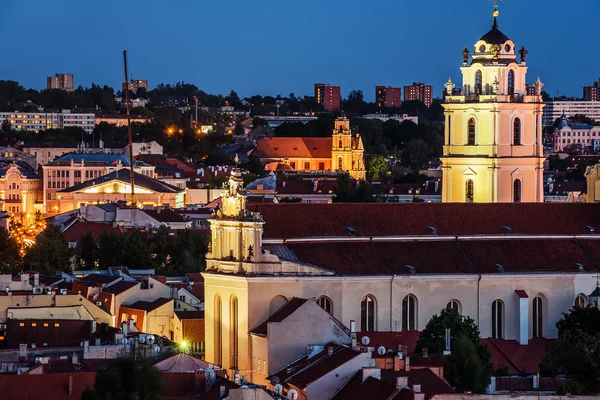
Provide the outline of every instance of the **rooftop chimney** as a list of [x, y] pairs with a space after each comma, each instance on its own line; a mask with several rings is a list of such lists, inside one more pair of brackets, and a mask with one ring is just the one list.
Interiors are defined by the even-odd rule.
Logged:
[[419, 384], [413, 384], [413, 392], [416, 393], [420, 393], [421, 391], [421, 385]]
[[396, 378], [396, 386], [397, 390], [402, 390], [400, 389], [408, 388], [408, 377], [406, 376], [399, 376], [397, 377]]
[[331, 356], [332, 356], [334, 351], [334, 347], [331, 345], [329, 345], [328, 348], [328, 355]]
[[34, 286], [38, 286], [39, 284], [39, 272], [35, 272], [33, 275], [34, 279]]
[[220, 396], [220, 398], [223, 398], [225, 396], [225, 392], [226, 388], [225, 386], [220, 386], [220, 392], [219, 390]]
[[124, 336], [126, 336], [128, 332], [127, 333], [128, 326], [127, 322], [121, 322], [121, 330]]
[[379, 380], [381, 379], [381, 369], [379, 368], [363, 368], [362, 371], [362, 382], [366, 381], [369, 377], [372, 377]]

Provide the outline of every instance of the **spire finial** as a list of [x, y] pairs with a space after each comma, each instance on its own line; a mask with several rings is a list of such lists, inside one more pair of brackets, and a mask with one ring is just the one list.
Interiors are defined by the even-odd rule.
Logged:
[[490, 0], [492, 3], [494, 7], [493, 13], [492, 14], [494, 18], [493, 30], [498, 28], [497, 19], [498, 15], [499, 17], [499, 10], [498, 12], [499, 3], [503, 0]]

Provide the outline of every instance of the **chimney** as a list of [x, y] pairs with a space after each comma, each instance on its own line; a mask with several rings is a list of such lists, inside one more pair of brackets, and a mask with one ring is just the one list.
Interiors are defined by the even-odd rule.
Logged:
[[221, 387], [220, 385], [219, 396], [220, 398], [224, 398], [226, 389], [226, 387], [222, 385]]
[[91, 332], [92, 334], [96, 332], [97, 328], [97, 323], [94, 319], [92, 322], [91, 320]]
[[85, 359], [89, 352], [89, 340], [84, 340], [83, 342], [84, 346], [83, 347], [84, 351], [83, 354], [83, 358]]
[[357, 346], [356, 328], [356, 324], [355, 320], [351, 320], [350, 323], [351, 341], [351, 345], [353, 348]]
[[121, 322], [121, 330], [124, 336], [127, 336], [127, 330], [128, 326], [126, 322]]
[[421, 384], [413, 384], [413, 392], [416, 393], [420, 393], [421, 391]]
[[411, 368], [410, 367], [410, 357], [409, 355], [405, 355], [405, 371], [409, 372]]
[[379, 368], [363, 368], [362, 371], [362, 380], [363, 384], [369, 377], [372, 377], [376, 379], [381, 380], [381, 369]]
[[496, 390], [496, 377], [494, 376], [493, 375], [490, 379], [490, 383], [488, 387], [487, 393], [490, 394], [495, 394]]
[[533, 376], [533, 389], [539, 389], [539, 381], [540, 377], [538, 372], [537, 374]]
[[517, 330], [518, 328], [517, 335], [519, 344], [524, 345], [528, 345], [529, 331], [529, 315], [528, 296], [524, 290], [520, 290], [515, 292], [518, 299], [517, 306], [518, 317]]
[[314, 346], [312, 345], [307, 345], [307, 355], [309, 355], [313, 352], [314, 348]]
[[129, 326], [128, 328], [129, 332], [133, 332], [134, 330], [135, 324], [134, 319], [129, 319]]
[[39, 272], [36, 272], [33, 274], [34, 278], [34, 286], [38, 286], [39, 284]]
[[408, 388], [408, 377], [406, 376], [399, 376], [397, 377], [396, 378], [396, 388], [399, 392], [401, 389]]
[[423, 348], [422, 351], [422, 357], [425, 359], [429, 358], [428, 357], [428, 348]]
[[68, 395], [71, 396], [73, 395], [73, 378], [72, 374], [68, 374]]
[[328, 349], [328, 355], [331, 356], [333, 355], [334, 349], [333, 345], [328, 345], [327, 351]]

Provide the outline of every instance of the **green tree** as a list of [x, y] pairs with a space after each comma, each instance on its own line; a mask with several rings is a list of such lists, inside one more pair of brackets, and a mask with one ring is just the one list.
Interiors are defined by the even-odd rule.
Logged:
[[346, 202], [357, 203], [369, 203], [378, 201], [374, 187], [366, 182], [355, 181], [348, 173], [339, 173], [334, 190], [335, 195], [332, 200], [335, 203], [342, 203]]
[[150, 400], [158, 400], [163, 398], [164, 385], [160, 371], [153, 367], [151, 360], [146, 359], [136, 360], [129, 358], [120, 358], [111, 363], [108, 367], [100, 369], [96, 374], [94, 389], [87, 389], [84, 393], [86, 399], [103, 400], [135, 400], [139, 399]]
[[430, 145], [424, 141], [420, 139], [412, 139], [407, 145], [402, 153], [401, 159], [403, 164], [415, 168], [419, 168], [426, 164], [429, 160], [432, 153]]
[[79, 263], [81, 268], [89, 269], [93, 269], [98, 258], [98, 248], [96, 243], [91, 233], [92, 232], [88, 232], [82, 236], [80, 240], [80, 245], [78, 246], [80, 249], [80, 259]]
[[423, 331], [417, 344], [417, 351], [427, 348], [431, 354], [441, 354], [445, 347], [445, 335], [446, 329], [450, 329], [451, 341], [451, 356], [446, 358], [444, 373], [446, 380], [459, 392], [470, 390], [481, 394], [489, 383], [492, 371], [492, 366], [490, 360], [491, 355], [487, 346], [480, 342], [480, 331], [472, 318], [461, 315], [455, 310], [445, 309], [431, 318]]
[[559, 321], [556, 325], [558, 329], [558, 338], [540, 365], [543, 375], [553, 377], [560, 373], [565, 374], [567, 378], [567, 383], [562, 391], [577, 394], [596, 394], [600, 389], [600, 312], [598, 308], [590, 306], [586, 308], [575, 307]]
[[381, 176], [388, 172], [389, 169], [384, 157], [381, 155], [373, 155], [368, 157], [367, 164], [367, 176], [370, 181], [379, 180]]
[[38, 236], [35, 243], [27, 252], [24, 258], [24, 262], [27, 267], [44, 274], [54, 275], [56, 271], [60, 271], [71, 272], [71, 267], [70, 258], [71, 254], [65, 237], [58, 226], [50, 225], [42, 232]]
[[1, 273], [12, 273], [17, 271], [21, 266], [21, 258], [18, 244], [6, 229], [0, 227], [0, 269]]

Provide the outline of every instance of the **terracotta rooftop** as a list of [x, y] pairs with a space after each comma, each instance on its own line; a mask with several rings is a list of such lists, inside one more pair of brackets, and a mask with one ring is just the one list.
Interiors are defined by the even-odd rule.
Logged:
[[267, 327], [268, 323], [275, 322], [281, 322], [289, 316], [305, 303], [308, 300], [294, 297], [272, 315], [264, 322], [249, 332], [254, 334], [266, 336], [267, 334]]
[[68, 242], [74, 242], [79, 240], [85, 235], [89, 232], [94, 240], [96, 242], [102, 233], [107, 232], [113, 231], [120, 232], [120, 228], [113, 228], [112, 224], [104, 223], [93, 222], [83, 221], [77, 221], [64, 231], [65, 237]]
[[140, 282], [134, 282], [122, 281], [108, 287], [106, 287], [102, 290], [105, 292], [111, 293], [117, 295], [118, 295], [140, 284]]
[[86, 285], [96, 286], [99, 285], [108, 284], [118, 280], [123, 279], [121, 277], [117, 276], [98, 274], [95, 273], [87, 275], [81, 279]]
[[428, 368], [424, 368], [420, 369], [412, 369], [409, 371], [404, 371], [382, 370], [381, 380], [395, 385], [397, 376], [404, 376], [408, 377], [408, 384], [411, 389], [415, 385], [421, 385], [421, 392], [425, 394], [425, 399], [429, 399], [437, 394], [441, 394], [456, 393], [448, 383], [444, 379], [437, 376], [433, 371]]
[[156, 209], [148, 210], [150, 209], [145, 209], [142, 211], [154, 219], [159, 222], [163, 222], [167, 223], [172, 222], [185, 222], [187, 219], [180, 214], [176, 212], [169, 208], [160, 208]]
[[332, 138], [313, 138], [305, 137], [301, 138], [291, 137], [268, 137], [262, 139], [252, 153], [252, 156], [265, 159], [294, 158], [314, 158], [331, 159], [332, 151]]
[[275, 239], [329, 236], [349, 236], [346, 227], [352, 227], [358, 236], [368, 237], [398, 235], [431, 235], [430, 226], [436, 229], [437, 234], [444, 235], [501, 234], [506, 233], [502, 226], [511, 227], [510, 234], [589, 234], [588, 225], [600, 231], [600, 215], [597, 204], [569, 203], [544, 203], [540, 204], [528, 203], [463, 204], [455, 203], [413, 203], [399, 204], [383, 203], [361, 204], [316, 204], [294, 203], [293, 204], [257, 205], [258, 209], [262, 214], [265, 221], [264, 239]]
[[551, 339], [539, 338], [530, 339], [527, 345], [521, 345], [515, 340], [509, 340], [486, 338], [488, 339], [482, 339], [482, 343], [487, 344], [492, 355], [491, 360], [494, 365], [494, 368], [507, 367], [509, 374], [519, 375], [534, 374], [540, 371], [539, 365], [555, 341]]
[[[361, 400], [365, 399], [374, 400], [390, 400], [401, 399], [402, 397], [397, 391], [395, 385], [382, 381], [373, 377], [369, 377], [363, 383], [363, 373], [360, 369], [351, 380], [346, 383], [342, 388], [331, 400]], [[411, 391], [404, 389], [410, 395], [409, 399], [413, 398]]]
[[[61, 400], [70, 398], [79, 399], [87, 387], [93, 387], [95, 380], [96, 372], [81, 372], [74, 374], [67, 373], [39, 374], [5, 375], [0, 375], [0, 391], [3, 399], [36, 400], [42, 398], [46, 400]], [[71, 394], [69, 389], [71, 386]]]
[[420, 331], [413, 331], [405, 330], [407, 331], [391, 332], [357, 332], [357, 342], [361, 344], [362, 338], [366, 335], [369, 339], [369, 347], [376, 347], [383, 346], [390, 350], [397, 351], [398, 345], [407, 346], [408, 353], [411, 354], [416, 351], [417, 343], [420, 336]]

